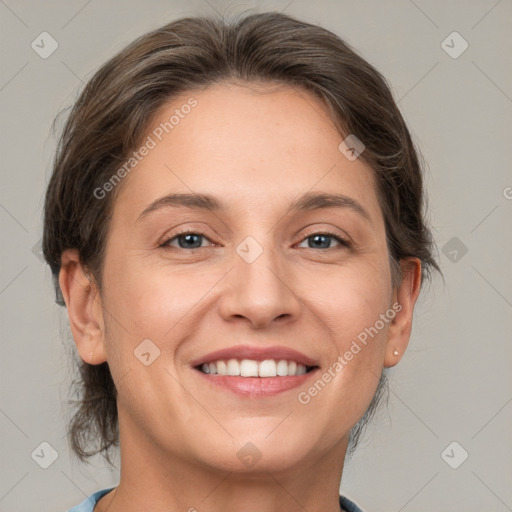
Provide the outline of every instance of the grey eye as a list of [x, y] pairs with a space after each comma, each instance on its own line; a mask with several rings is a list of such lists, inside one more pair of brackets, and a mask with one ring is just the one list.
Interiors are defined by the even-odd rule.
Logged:
[[309, 242], [307, 248], [313, 248], [328, 249], [332, 247], [331, 242], [333, 238], [339, 245], [347, 246], [347, 243], [339, 237], [335, 235], [327, 233], [316, 233], [306, 237], [302, 243], [305, 241]]

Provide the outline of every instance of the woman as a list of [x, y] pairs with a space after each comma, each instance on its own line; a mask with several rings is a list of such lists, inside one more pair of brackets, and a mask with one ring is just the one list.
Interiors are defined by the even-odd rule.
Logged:
[[192, 511], [358, 511], [357, 505], [339, 494], [344, 459], [352, 450], [385, 389], [386, 369], [399, 363], [410, 338], [414, 306], [423, 283], [437, 267], [430, 232], [425, 220], [421, 169], [411, 137], [383, 77], [338, 37], [326, 30], [277, 12], [244, 16], [228, 24], [208, 18], [183, 18], [141, 37], [105, 64], [90, 80], [70, 114], [59, 146], [45, 204], [44, 254], [53, 272], [58, 302], [66, 307], [80, 362], [82, 400], [69, 428], [71, 447], [82, 460], [100, 451], [110, 463], [109, 451], [120, 444], [120, 484], [97, 492], [72, 511], [114, 512], [187, 510]]

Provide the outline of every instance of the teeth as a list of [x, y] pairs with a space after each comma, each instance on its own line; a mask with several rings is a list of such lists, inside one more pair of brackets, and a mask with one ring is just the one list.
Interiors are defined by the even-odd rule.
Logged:
[[240, 365], [237, 360], [233, 359], [230, 359], [227, 363], [227, 372], [226, 374], [230, 376], [236, 376], [240, 375]]
[[275, 361], [273, 360], [264, 360], [259, 363], [259, 366], [258, 373], [260, 377], [275, 377], [277, 374], [277, 365]]
[[223, 361], [217, 361], [217, 365], [216, 372], [217, 373], [221, 375], [226, 375], [227, 373], [227, 366], [225, 362]]
[[[297, 365], [296, 375], [302, 375], [306, 373], [306, 368], [304, 365], [298, 364], [300, 365]], [[210, 369], [210, 373], [214, 373], [211, 371], [211, 367]]]
[[260, 361], [245, 359], [239, 361], [235, 359], [230, 359], [226, 361], [221, 360], [203, 364], [201, 370], [207, 374], [214, 374], [231, 376], [254, 377], [296, 376], [305, 374], [307, 370], [305, 365], [299, 364], [294, 361], [278, 360], [271, 359]]
[[258, 369], [259, 365], [257, 361], [245, 359], [241, 361], [240, 366], [240, 375], [243, 377], [258, 377]]
[[288, 376], [289, 372], [289, 365], [287, 361], [285, 360], [279, 360], [276, 366], [276, 374], [279, 376]]

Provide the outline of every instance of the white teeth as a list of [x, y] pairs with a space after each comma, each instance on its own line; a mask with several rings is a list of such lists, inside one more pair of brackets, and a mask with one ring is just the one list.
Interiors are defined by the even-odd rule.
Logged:
[[240, 366], [240, 375], [243, 377], [258, 377], [258, 363], [257, 361], [245, 359], [241, 361]]
[[279, 360], [276, 366], [276, 374], [280, 376], [287, 376], [289, 375], [288, 368], [288, 362], [285, 360]]
[[222, 375], [226, 375], [227, 373], [227, 366], [225, 362], [223, 361], [217, 361], [217, 374]]
[[206, 363], [201, 366], [201, 370], [207, 374], [214, 374], [231, 376], [256, 377], [296, 376], [305, 374], [308, 371], [305, 365], [299, 364], [294, 361], [278, 360], [269, 359], [262, 361], [244, 359], [240, 361], [236, 359], [230, 359], [226, 361], [222, 360], [214, 362]]
[[276, 366], [276, 362], [273, 360], [264, 360], [259, 363], [258, 375], [261, 377], [275, 377], [277, 371]]
[[239, 362], [235, 359], [231, 359], [227, 361], [227, 375], [232, 376], [236, 376], [240, 375], [240, 366]]

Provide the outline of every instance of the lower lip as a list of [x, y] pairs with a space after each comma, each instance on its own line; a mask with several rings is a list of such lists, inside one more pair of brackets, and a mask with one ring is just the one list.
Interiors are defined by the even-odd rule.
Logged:
[[241, 395], [251, 397], [265, 397], [274, 396], [278, 394], [295, 388], [301, 385], [318, 372], [318, 367], [305, 374], [296, 376], [276, 377], [266, 377], [262, 378], [256, 377], [246, 377], [205, 374], [199, 370], [194, 370], [198, 373], [211, 384]]

